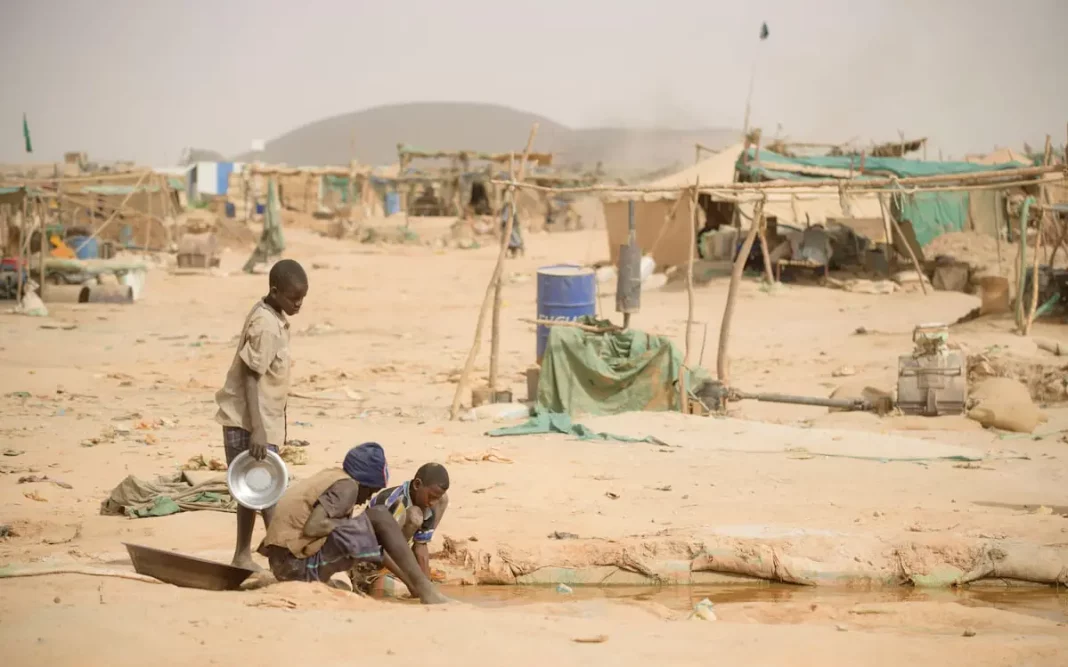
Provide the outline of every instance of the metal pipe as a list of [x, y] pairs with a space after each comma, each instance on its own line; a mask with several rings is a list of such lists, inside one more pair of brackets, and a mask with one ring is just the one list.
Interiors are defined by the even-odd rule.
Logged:
[[53, 303], [87, 303], [89, 294], [89, 287], [82, 285], [46, 285], [41, 287], [41, 297], [44, 302]]
[[756, 394], [734, 391], [731, 395], [731, 399], [740, 400], [748, 399], [764, 402], [794, 404], [864, 411], [871, 410], [874, 406], [862, 399], [836, 399], [790, 395], [774, 393], [762, 393]]
[[133, 303], [133, 288], [128, 285], [117, 284], [119, 285], [94, 285], [88, 286], [87, 303]]

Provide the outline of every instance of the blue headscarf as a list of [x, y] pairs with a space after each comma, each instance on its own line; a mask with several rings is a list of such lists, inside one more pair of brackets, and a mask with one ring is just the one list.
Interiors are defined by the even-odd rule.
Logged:
[[388, 466], [383, 448], [377, 443], [363, 443], [349, 450], [344, 458], [342, 468], [348, 475], [362, 486], [377, 489], [385, 488], [388, 481]]

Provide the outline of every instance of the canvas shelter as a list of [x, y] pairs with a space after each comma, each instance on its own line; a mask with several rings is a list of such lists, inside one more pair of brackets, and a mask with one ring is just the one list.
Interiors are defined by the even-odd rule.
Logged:
[[[690, 235], [694, 233], [692, 204], [688, 195], [679, 200], [680, 189], [694, 186], [699, 177], [701, 183], [711, 184], [734, 181], [735, 163], [745, 147], [739, 142], [685, 169], [642, 185], [648, 187], [666, 188], [664, 192], [615, 192], [604, 198], [604, 215], [611, 261], [618, 262], [619, 246], [626, 244], [628, 236], [628, 214], [629, 202], [634, 201], [637, 241], [644, 254], [650, 254], [659, 266], [676, 266], [688, 262]], [[699, 225], [704, 223], [704, 215], [699, 213]]]

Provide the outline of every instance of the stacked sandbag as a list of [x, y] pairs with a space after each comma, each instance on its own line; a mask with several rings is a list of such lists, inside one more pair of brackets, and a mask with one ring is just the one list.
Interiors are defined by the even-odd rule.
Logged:
[[1032, 433], [1037, 426], [1047, 421], [1047, 416], [1033, 401], [1027, 386], [1011, 378], [997, 377], [989, 377], [972, 386], [970, 397], [971, 408], [967, 416], [986, 427], [1023, 433]]

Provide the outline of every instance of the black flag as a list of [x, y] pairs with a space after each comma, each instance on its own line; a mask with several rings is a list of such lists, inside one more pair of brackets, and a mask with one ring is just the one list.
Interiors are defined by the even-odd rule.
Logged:
[[760, 40], [766, 40], [770, 34], [767, 23], [763, 21], [760, 33]]

